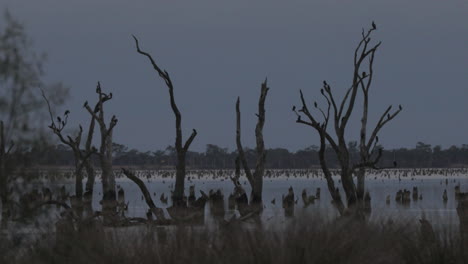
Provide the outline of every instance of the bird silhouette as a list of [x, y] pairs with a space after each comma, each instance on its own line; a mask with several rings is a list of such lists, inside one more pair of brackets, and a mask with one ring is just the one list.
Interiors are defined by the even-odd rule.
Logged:
[[372, 27], [375, 31], [376, 28], [376, 25], [374, 21], [372, 21]]

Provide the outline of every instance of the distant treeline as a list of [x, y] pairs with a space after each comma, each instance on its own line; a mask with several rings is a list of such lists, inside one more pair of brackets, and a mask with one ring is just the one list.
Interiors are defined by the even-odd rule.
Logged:
[[[426, 168], [435, 167], [439, 168], [454, 167], [468, 167], [468, 145], [454, 146], [444, 149], [439, 146], [433, 147], [429, 144], [418, 142], [414, 148], [402, 148], [390, 150], [384, 150], [379, 167], [394, 167], [394, 160], [400, 168]], [[135, 149], [129, 149], [125, 146], [120, 144], [114, 144], [113, 152], [114, 160], [114, 166], [135, 166], [145, 168], [156, 168], [161, 169], [174, 167], [177, 160], [175, 149], [170, 145], [164, 150], [141, 152]], [[316, 168], [320, 166], [317, 152], [318, 146], [312, 146], [293, 152], [283, 148], [267, 149], [266, 167], [272, 169], [297, 169]], [[237, 152], [211, 144], [207, 144], [205, 152], [196, 152], [188, 151], [187, 156], [187, 166], [192, 169], [234, 169]], [[34, 166], [74, 166], [73, 154], [69, 148], [63, 145], [47, 145], [49, 146], [34, 147], [24, 155], [25, 163]], [[246, 148], [245, 154], [251, 168], [255, 167], [255, 149]], [[356, 142], [349, 142], [351, 157], [358, 162], [359, 154], [359, 147]], [[327, 151], [327, 160], [331, 167], [339, 167], [333, 150]], [[93, 162], [98, 164], [97, 157], [93, 157]]]

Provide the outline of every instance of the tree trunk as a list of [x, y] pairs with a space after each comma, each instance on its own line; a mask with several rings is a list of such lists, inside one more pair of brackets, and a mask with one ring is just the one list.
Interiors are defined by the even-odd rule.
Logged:
[[266, 153], [263, 137], [263, 129], [265, 121], [265, 100], [269, 89], [267, 86], [267, 81], [265, 80], [261, 86], [261, 91], [258, 104], [258, 113], [257, 115], [258, 119], [255, 131], [256, 140], [256, 144], [257, 158], [255, 171], [253, 175], [253, 179], [254, 185], [252, 189], [252, 203], [262, 203], [263, 178], [265, 169]]
[[103, 199], [106, 200], [114, 200], [116, 199], [115, 188], [115, 179], [113, 176], [112, 165], [112, 161], [105, 157], [103, 157], [100, 162], [102, 171], [102, 177], [103, 195]]
[[345, 208], [341, 197], [339, 191], [335, 186], [331, 173], [328, 168], [325, 156], [326, 146], [326, 141], [325, 136], [323, 132], [319, 132], [320, 138], [321, 143], [319, 151], [319, 156], [320, 164], [326, 180], [328, 189], [332, 197], [333, 203], [338, 210], [341, 215], [344, 213]]
[[92, 198], [94, 188], [95, 178], [95, 171], [90, 161], [88, 160], [86, 161], [85, 162], [84, 167], [85, 167], [87, 175], [87, 180], [85, 190], [86, 195], [91, 197]]
[[147, 204], [150, 208], [151, 212], [156, 216], [158, 220], [166, 220], [166, 219], [162, 210], [162, 209], [156, 207], [151, 196], [151, 195], [143, 181], [141, 180], [137, 177], [131, 172], [123, 168], [122, 169], [123, 173], [139, 187], [144, 197]]
[[262, 201], [263, 180], [263, 177], [255, 177], [256, 175], [254, 174], [254, 183], [252, 187], [251, 198], [251, 203], [261, 203]]
[[108, 187], [105, 192], [109, 195], [110, 199], [115, 200], [116, 198], [116, 191], [115, 193], [116, 187], [115, 176], [113, 172], [112, 165], [112, 134], [112, 130], [108, 132], [107, 143], [105, 155], [106, 163], [105, 161], [108, 180]]
[[83, 203], [83, 209], [87, 216], [91, 216], [93, 212], [92, 204], [93, 198], [93, 194], [95, 178], [95, 171], [90, 161], [91, 160], [85, 160], [83, 165], [86, 170], [87, 176], [87, 181], [86, 183], [84, 196]]
[[81, 162], [81, 156], [79, 152], [81, 150], [74, 150], [75, 160], [75, 195], [77, 199], [81, 201], [81, 200], [83, 196], [83, 182], [82, 184], [83, 178]]
[[364, 200], [365, 186], [365, 168], [360, 168], [357, 172], [357, 188], [356, 193], [358, 201], [362, 201]]
[[104, 223], [107, 225], [113, 225], [117, 221], [118, 217], [116, 214], [117, 206], [116, 194], [115, 189], [115, 177], [112, 170], [112, 149], [108, 147], [112, 145], [112, 134], [113, 133], [109, 132], [107, 137], [105, 137], [105, 142], [101, 146], [101, 151], [104, 147], [104, 149], [101, 153], [100, 157], [102, 173], [103, 196], [102, 203], [102, 210], [104, 217]]
[[111, 201], [112, 200], [116, 200], [115, 185], [115, 177], [112, 170], [112, 131], [106, 132], [109, 130], [105, 129], [100, 133], [102, 133], [101, 140], [105, 142], [101, 142], [100, 154], [99, 156], [102, 175], [101, 174], [102, 182], [103, 196], [103, 200]]
[[182, 117], [180, 112], [175, 101], [174, 90], [173, 84], [168, 72], [160, 68], [149, 53], [145, 52], [140, 49], [138, 39], [133, 35], [138, 53], [147, 57], [150, 61], [153, 67], [157, 72], [160, 77], [164, 80], [168, 89], [170, 98], [170, 104], [176, 120], [176, 139], [175, 146], [177, 154], [178, 161], [176, 167], [176, 181], [173, 196], [174, 205], [179, 205], [186, 206], [184, 198], [185, 165], [185, 156], [192, 142], [197, 134], [195, 128], [183, 146], [182, 139], [182, 128], [181, 123]]
[[[89, 159], [82, 161], [84, 162], [84, 166], [86, 170], [87, 175], [87, 179], [85, 192], [87, 197], [87, 199], [92, 201], [94, 187], [95, 179], [95, 172], [94, 168], [90, 159]], [[86, 153], [90, 153], [92, 150], [92, 146], [91, 146], [94, 133], [96, 118], [92, 116], [88, 130], [87, 139], [86, 138], [85, 149]], [[98, 103], [95, 108], [99, 105]]]
[[345, 167], [342, 167], [341, 172], [341, 177], [342, 185], [346, 195], [348, 208], [350, 208], [356, 205], [357, 199], [356, 193], [356, 189], [352, 176], [352, 172], [349, 168]]
[[[90, 125], [90, 131], [88, 134], [88, 139], [92, 136], [92, 128], [94, 128], [94, 120], [96, 120], [100, 126], [101, 142], [99, 152], [99, 156], [102, 174], [103, 198], [104, 201], [116, 201], [115, 182], [115, 176], [112, 169], [112, 138], [113, 130], [118, 121], [116, 117], [112, 116], [109, 126], [107, 128], [104, 118], [104, 103], [112, 98], [112, 93], [106, 94], [102, 92], [99, 81], [95, 92], [99, 95], [99, 100], [94, 110], [90, 108], [87, 102], [85, 103], [85, 107], [92, 117], [93, 118]], [[90, 141], [89, 139], [86, 144], [86, 148], [89, 152], [90, 146]], [[114, 203], [107, 203], [112, 205]]]
[[266, 154], [263, 136], [263, 129], [265, 121], [265, 100], [269, 89], [267, 85], [266, 79], [261, 86], [261, 91], [258, 104], [258, 113], [257, 115], [258, 119], [255, 131], [256, 141], [256, 150], [257, 154], [255, 170], [254, 173], [250, 171], [241, 142], [241, 128], [240, 99], [239, 97], [236, 103], [236, 142], [238, 153], [238, 157], [240, 160], [244, 169], [246, 176], [252, 188], [251, 195], [251, 203], [258, 204], [262, 203], [263, 179], [265, 168]]
[[172, 199], [173, 201], [173, 205], [178, 207], [182, 207], [186, 206], [185, 195], [184, 191], [185, 189], [184, 185], [185, 181], [185, 153], [181, 153], [177, 155], [178, 158], [176, 168], [176, 177], [175, 186]]

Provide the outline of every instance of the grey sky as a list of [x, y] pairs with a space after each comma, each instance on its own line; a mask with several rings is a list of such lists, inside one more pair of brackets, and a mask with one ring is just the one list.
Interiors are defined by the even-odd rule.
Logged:
[[[71, 99], [67, 107], [71, 110], [71, 122], [87, 122], [88, 116], [82, 107], [84, 100], [95, 101], [95, 85], [99, 79], [104, 90], [113, 92], [115, 99], [108, 104], [107, 115], [116, 114], [119, 120], [115, 133], [115, 141], [142, 150], [160, 149], [174, 143], [174, 118], [169, 105], [167, 88], [152, 69], [147, 59], [136, 53], [131, 34], [138, 35], [142, 49], [150, 52], [160, 65], [171, 74], [175, 87], [176, 100], [182, 113], [185, 138], [195, 127], [199, 133], [192, 146], [192, 150], [204, 150], [206, 143], [212, 143], [233, 149], [235, 132], [235, 101], [237, 96], [241, 97], [243, 140], [245, 146], [254, 146], [255, 113], [261, 83], [267, 76], [270, 88], [266, 104], [267, 118], [264, 131], [266, 147], [284, 147], [294, 150], [318, 143], [316, 133], [311, 128], [296, 124], [291, 107], [299, 104], [299, 89], [303, 89], [310, 102], [318, 100], [321, 83], [325, 78], [341, 96], [352, 78], [352, 55], [362, 27], [368, 27], [374, 19], [379, 29], [372, 39], [384, 41], [376, 57], [376, 75], [371, 94], [371, 121], [375, 120], [388, 104], [403, 105], [404, 111], [384, 129], [380, 136], [382, 144], [387, 148], [413, 146], [418, 141], [446, 146], [468, 142], [468, 0], [436, 0], [348, 1], [320, 0], [286, 1], [282, 0], [230, 1], [215, 0], [177, 1], [82, 0], [78, 1], [40, 0], [2, 0], [1, 7], [8, 7], [13, 15], [25, 24], [37, 50], [48, 53], [49, 59], [46, 65], [48, 79], [62, 81], [71, 87]], [[357, 138], [358, 132], [356, 125], [348, 128], [350, 138]], [[359, 110], [353, 113], [357, 119]]]

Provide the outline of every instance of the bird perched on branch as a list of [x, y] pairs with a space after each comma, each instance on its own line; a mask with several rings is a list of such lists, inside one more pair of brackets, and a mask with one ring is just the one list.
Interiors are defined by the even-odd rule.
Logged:
[[372, 27], [375, 31], [376, 28], [377, 30], [375, 22], [373, 20], [372, 23]]

